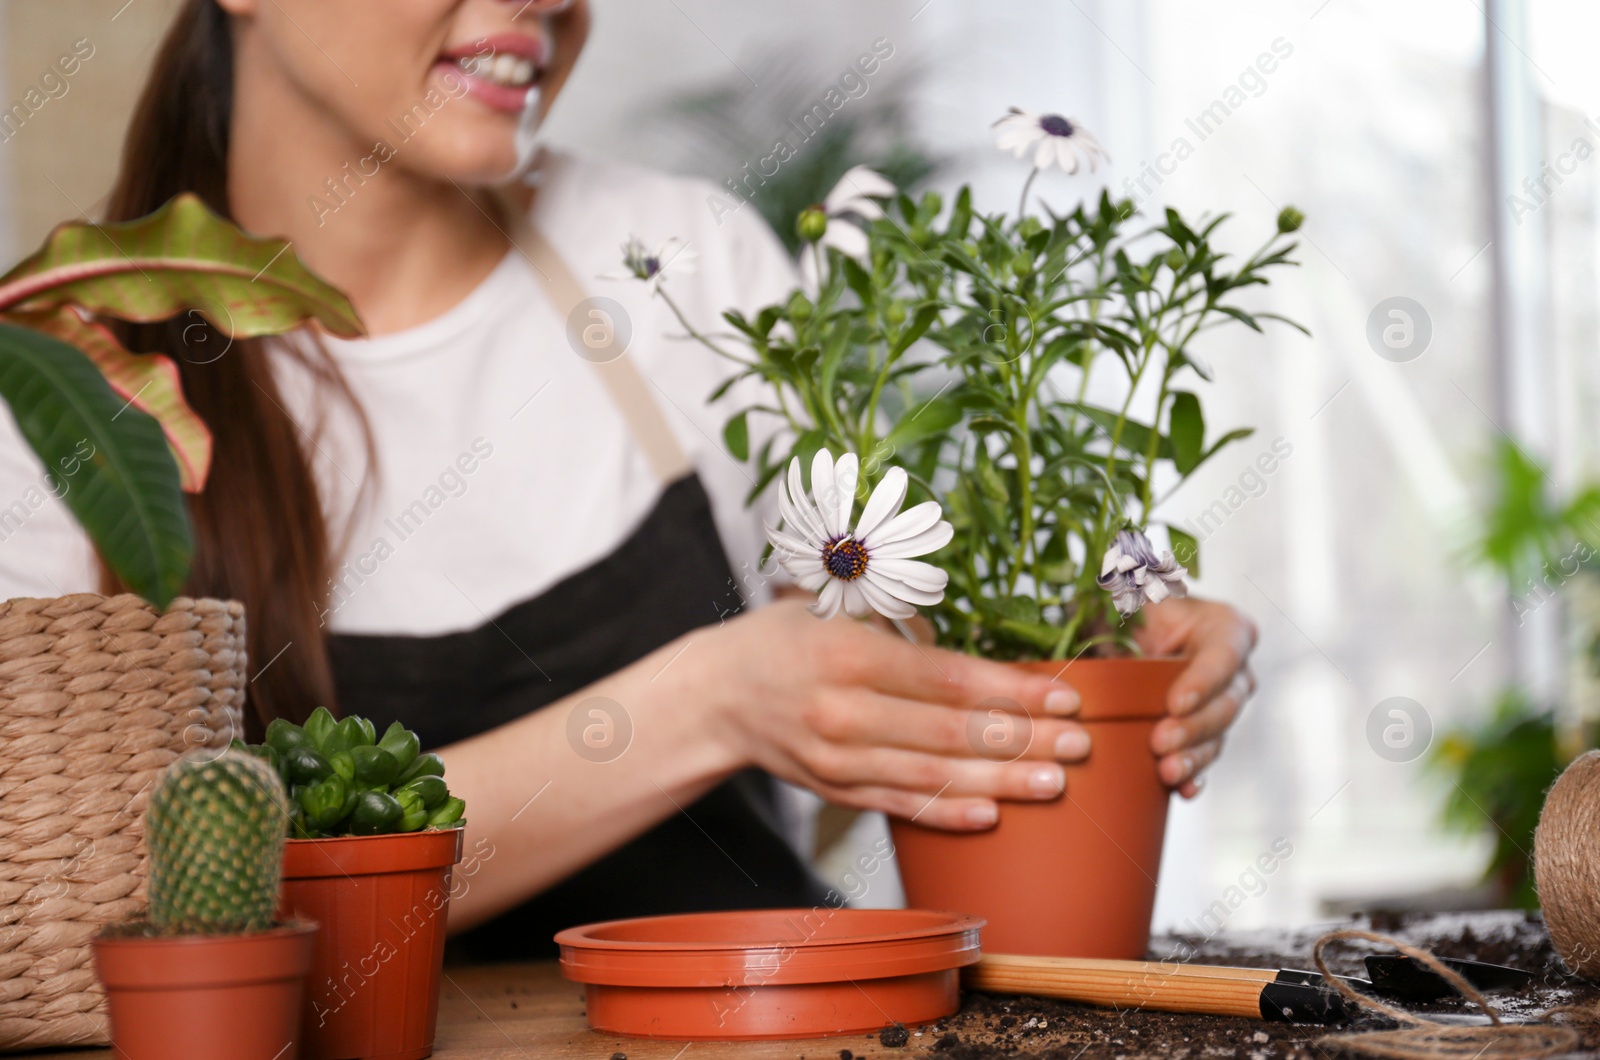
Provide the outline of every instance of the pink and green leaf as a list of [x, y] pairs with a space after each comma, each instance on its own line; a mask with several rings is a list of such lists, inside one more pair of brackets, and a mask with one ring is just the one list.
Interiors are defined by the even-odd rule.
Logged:
[[178, 368], [169, 357], [157, 354], [134, 354], [125, 349], [103, 325], [85, 318], [69, 306], [52, 311], [26, 312], [14, 311], [6, 314], [4, 319], [61, 340], [79, 349], [98, 368], [112, 388], [126, 403], [150, 415], [159, 423], [179, 467], [182, 489], [195, 494], [204, 488], [211, 462], [213, 436], [184, 398]]
[[126, 223], [71, 222], [57, 227], [42, 248], [0, 279], [0, 312], [52, 310], [75, 304], [95, 314], [137, 322], [160, 321], [196, 309], [228, 337], [247, 338], [290, 331], [314, 320], [335, 336], [356, 337], [365, 333], [360, 319], [344, 294], [303, 266], [284, 240], [249, 236], [207, 208], [198, 197], [185, 192], [149, 216]]

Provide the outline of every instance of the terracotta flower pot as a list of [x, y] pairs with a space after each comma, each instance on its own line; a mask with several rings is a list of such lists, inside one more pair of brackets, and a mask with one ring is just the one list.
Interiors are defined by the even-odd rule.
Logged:
[[681, 1040], [789, 1039], [872, 1032], [892, 1025], [924, 1023], [953, 1014], [959, 1007], [959, 969], [978, 961], [980, 919], [919, 909], [879, 910], [819, 907], [700, 913], [612, 921], [564, 930], [556, 935], [564, 977], [585, 984], [587, 1020], [594, 1029], [623, 1035]]
[[[1066, 794], [1051, 803], [1005, 803], [997, 827], [982, 833], [948, 833], [894, 818], [891, 829], [907, 898], [911, 906], [962, 911], [986, 919], [982, 940], [985, 952], [1126, 959], [1142, 958], [1147, 948], [1170, 794], [1159, 778], [1150, 742], [1154, 725], [1166, 714], [1168, 690], [1187, 662], [1180, 659], [1077, 659], [1060, 676], [1079, 692], [1082, 702], [1080, 718], [1092, 740], [1089, 759], [1066, 768]], [[1062, 663], [1018, 663], [1054, 675]]]
[[296, 1060], [302, 998], [317, 928], [316, 923], [292, 923], [272, 930], [242, 935], [168, 937], [106, 934], [93, 940], [96, 971], [106, 991], [116, 1060]]
[[284, 852], [283, 915], [315, 920], [325, 926], [318, 937], [303, 1010], [303, 1055], [309, 1060], [357, 1060], [361, 1058], [416, 1060], [432, 1055], [453, 865], [461, 859], [462, 828], [391, 835], [288, 841]]

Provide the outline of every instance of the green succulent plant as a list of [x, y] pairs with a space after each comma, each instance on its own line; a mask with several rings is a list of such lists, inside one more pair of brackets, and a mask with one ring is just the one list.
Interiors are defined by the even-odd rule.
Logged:
[[370, 720], [354, 716], [336, 719], [326, 707], [318, 707], [302, 726], [277, 718], [269, 725], [263, 745], [246, 745], [235, 740], [235, 747], [267, 762], [289, 791], [289, 834], [298, 839], [402, 833], [462, 826], [465, 802], [451, 795], [443, 778], [444, 764], [437, 754], [421, 753], [418, 735], [394, 721], [380, 738]]
[[290, 816], [285, 788], [271, 765], [256, 757], [230, 750], [219, 755], [209, 751], [190, 752], [173, 763], [159, 779], [146, 813], [146, 833], [149, 852], [149, 923], [162, 935], [233, 934], [267, 929], [275, 922], [281, 875], [283, 844]]

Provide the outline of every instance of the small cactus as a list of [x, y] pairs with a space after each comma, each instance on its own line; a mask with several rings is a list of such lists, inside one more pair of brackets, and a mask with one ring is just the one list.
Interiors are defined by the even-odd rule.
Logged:
[[275, 921], [288, 816], [287, 797], [280, 778], [269, 763], [251, 755], [230, 750], [218, 755], [211, 751], [194, 751], [179, 758], [160, 776], [145, 816], [149, 857], [149, 921], [163, 935], [243, 933], [269, 928]]

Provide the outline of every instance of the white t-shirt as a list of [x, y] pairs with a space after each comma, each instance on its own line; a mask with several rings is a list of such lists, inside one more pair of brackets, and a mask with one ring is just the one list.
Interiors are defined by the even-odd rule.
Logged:
[[[565, 316], [553, 309], [528, 261], [515, 248], [477, 288], [446, 314], [406, 331], [360, 340], [324, 340], [364, 410], [376, 444], [378, 467], [370, 468], [348, 409], [321, 396], [310, 379], [285, 357], [278, 372], [286, 408], [303, 430], [339, 552], [325, 623], [335, 632], [429, 635], [472, 629], [609, 554], [643, 521], [663, 489], [592, 366], [567, 343]], [[791, 260], [752, 208], [718, 218], [708, 205], [710, 184], [552, 153], [541, 168], [532, 222], [593, 296], [621, 304], [631, 333], [627, 348], [706, 487], [740, 593], [756, 602], [765, 596], [757, 562], [763, 544], [762, 514], [744, 505], [754, 472], [728, 455], [719, 439], [728, 415], [759, 397], [759, 384], [742, 385], [711, 407], [706, 398], [736, 367], [687, 337], [665, 304], [640, 282], [599, 279], [620, 266], [621, 244], [634, 235], [653, 248], [676, 236], [698, 254], [694, 273], [669, 270], [666, 287], [699, 330], [726, 330], [720, 314], [731, 307], [747, 312], [784, 298], [797, 282]], [[52, 497], [21, 521], [3, 519], [5, 505], [42, 481], [45, 470], [6, 417], [0, 417], [0, 598], [92, 591], [98, 586], [90, 544], [61, 501]], [[706, 601], [707, 624], [738, 605], [734, 585], [721, 601]], [[369, 498], [357, 506], [358, 490], [370, 475]], [[262, 518], [271, 518], [271, 498], [262, 498]]]

